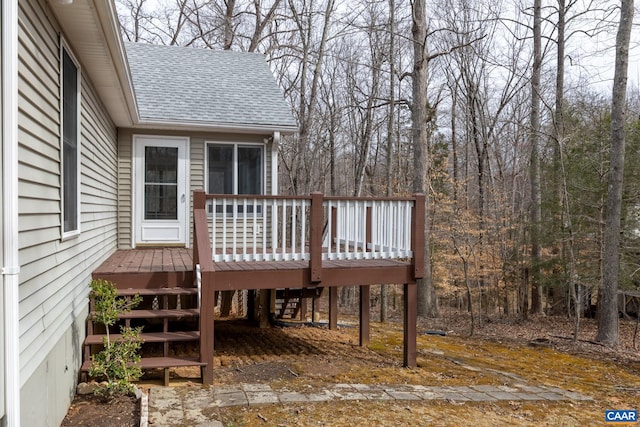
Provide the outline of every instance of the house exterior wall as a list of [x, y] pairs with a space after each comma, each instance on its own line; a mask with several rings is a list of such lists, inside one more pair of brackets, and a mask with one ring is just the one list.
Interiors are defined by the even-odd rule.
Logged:
[[19, 148], [18, 196], [19, 200], [20, 318], [20, 371], [22, 404], [21, 415], [24, 425], [59, 425], [74, 394], [74, 387], [81, 361], [81, 349], [88, 306], [89, 283], [91, 272], [115, 250], [117, 242], [117, 131], [80, 66], [81, 85], [80, 152], [80, 234], [62, 240], [61, 219], [61, 160], [62, 156], [60, 132], [60, 29], [45, 0], [19, 0], [19, 98], [18, 102]]
[[[206, 152], [205, 145], [210, 142], [231, 143], [258, 143], [265, 144], [264, 140], [272, 135], [230, 134], [224, 133], [157, 131], [134, 129], [119, 129], [118, 134], [118, 172], [119, 184], [118, 191], [119, 195], [118, 204], [118, 246], [121, 250], [133, 248], [132, 235], [133, 224], [132, 219], [133, 140], [135, 135], [154, 136], [165, 136], [188, 137], [190, 142], [189, 163], [190, 207], [189, 226], [188, 230], [190, 235], [189, 242], [193, 242], [193, 191], [205, 188], [205, 160]], [[267, 142], [265, 150], [265, 186], [266, 194], [271, 194], [272, 149], [273, 145]]]

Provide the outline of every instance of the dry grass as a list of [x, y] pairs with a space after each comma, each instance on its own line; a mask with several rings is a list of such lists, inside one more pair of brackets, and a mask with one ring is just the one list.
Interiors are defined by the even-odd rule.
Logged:
[[[283, 343], [288, 339], [296, 345], [306, 341], [310, 346], [301, 348], [301, 353], [255, 352], [261, 362], [246, 360], [248, 351], [240, 351], [240, 355], [224, 354], [227, 367], [219, 372], [217, 382], [231, 382], [247, 380], [242, 377], [257, 368], [264, 376], [259, 380], [278, 388], [286, 387], [293, 390], [308, 390], [329, 383], [400, 384], [420, 384], [433, 386], [489, 384], [498, 385], [520, 382], [532, 385], [554, 386], [584, 394], [593, 398], [593, 402], [509, 402], [487, 403], [434, 401], [428, 402], [371, 402], [357, 401], [226, 408], [220, 410], [220, 417], [227, 426], [261, 425], [274, 426], [433, 425], [458, 426], [535, 425], [566, 426], [603, 425], [605, 409], [640, 409], [640, 356], [627, 353], [622, 361], [617, 352], [600, 349], [583, 353], [578, 345], [573, 353], [564, 346], [561, 351], [544, 346], [530, 346], [527, 339], [516, 339], [512, 336], [469, 338], [452, 333], [445, 337], [422, 335], [418, 337], [418, 369], [406, 369], [399, 366], [402, 355], [402, 332], [401, 325], [373, 323], [370, 349], [356, 347], [358, 328], [344, 328], [338, 332], [314, 328], [287, 328], [277, 331]], [[268, 371], [278, 368], [279, 375], [269, 376]]]

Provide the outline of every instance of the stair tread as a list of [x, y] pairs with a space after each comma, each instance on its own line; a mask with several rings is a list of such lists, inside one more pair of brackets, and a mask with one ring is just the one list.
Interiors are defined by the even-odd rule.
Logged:
[[[139, 310], [135, 309], [119, 315], [118, 319], [130, 319], [153, 318], [169, 318], [192, 317], [199, 317], [199, 309], [195, 308], [193, 309], [160, 309], [156, 310], [144, 309]], [[96, 315], [92, 311], [91, 316]]]
[[118, 295], [125, 296], [133, 296], [137, 294], [143, 296], [166, 295], [193, 295], [197, 294], [197, 288], [177, 287], [171, 288], [141, 288], [139, 289], [135, 288], [117, 289]]
[[[176, 331], [172, 332], [162, 332], [140, 333], [140, 336], [143, 342], [163, 342], [186, 341], [198, 340], [200, 336], [199, 331]], [[102, 340], [107, 334], [95, 334], [93, 335], [89, 335], [85, 340], [85, 345], [89, 345], [102, 344]], [[121, 334], [110, 334], [111, 341], [116, 341], [121, 338]]]
[[[142, 369], [152, 369], [176, 367], [191, 366], [206, 366], [206, 363], [199, 361], [199, 357], [195, 356], [189, 357], [143, 357], [137, 364]], [[81, 371], [85, 372], [89, 371], [91, 365], [91, 361], [86, 361], [82, 364]]]

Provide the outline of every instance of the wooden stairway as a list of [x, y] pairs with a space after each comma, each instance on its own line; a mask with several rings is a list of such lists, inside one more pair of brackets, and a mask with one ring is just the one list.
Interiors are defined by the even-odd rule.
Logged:
[[275, 306], [275, 310], [276, 318], [283, 319], [294, 319], [298, 317], [300, 313], [301, 305], [302, 300], [308, 298], [318, 298], [322, 293], [323, 288], [307, 288], [303, 289], [276, 289]]
[[[138, 294], [142, 297], [142, 302], [132, 310], [119, 316], [119, 321], [109, 329], [110, 339], [115, 340], [120, 338], [120, 326], [142, 327], [142, 358], [139, 364], [142, 370], [162, 369], [164, 384], [169, 385], [169, 369], [173, 367], [194, 366], [205, 366], [197, 356], [185, 356], [177, 355], [175, 349], [177, 343], [196, 342], [200, 341], [198, 296], [196, 287], [171, 287], [118, 289], [118, 296], [122, 298], [130, 298]], [[103, 325], [94, 323], [90, 316], [87, 322], [87, 336], [84, 342], [84, 360], [81, 371], [87, 373], [91, 364], [91, 355], [102, 350], [102, 339], [107, 335]], [[94, 311], [94, 302], [90, 300], [90, 313]]]

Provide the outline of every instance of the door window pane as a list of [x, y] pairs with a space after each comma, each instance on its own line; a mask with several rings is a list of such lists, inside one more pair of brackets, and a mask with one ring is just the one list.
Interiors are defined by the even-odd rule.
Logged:
[[147, 146], [145, 149], [145, 182], [150, 183], [177, 184], [178, 154], [178, 147], [159, 147]]
[[177, 185], [145, 184], [145, 220], [177, 220], [178, 215], [177, 208]]
[[178, 216], [178, 196], [177, 192], [178, 188], [177, 176], [178, 168], [178, 147], [160, 147], [146, 146], [145, 151], [145, 201], [144, 220], [177, 220]]

